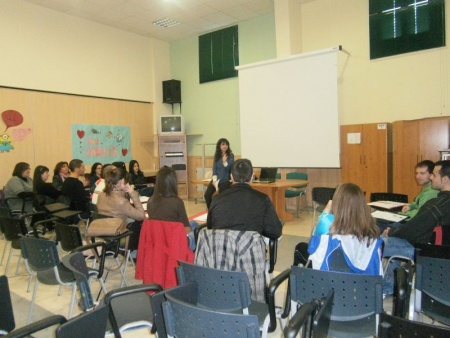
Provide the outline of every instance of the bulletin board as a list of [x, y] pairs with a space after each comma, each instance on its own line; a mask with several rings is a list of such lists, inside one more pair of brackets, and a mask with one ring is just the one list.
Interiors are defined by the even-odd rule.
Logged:
[[98, 125], [84, 124], [72, 124], [72, 157], [80, 159], [86, 164], [92, 164], [96, 162], [107, 163], [112, 163], [118, 161], [127, 163], [132, 159], [131, 148], [131, 138], [130, 127], [126, 126]]

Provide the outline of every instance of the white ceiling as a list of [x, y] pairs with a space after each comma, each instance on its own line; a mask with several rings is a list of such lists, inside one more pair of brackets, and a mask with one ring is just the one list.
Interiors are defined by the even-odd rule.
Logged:
[[[171, 42], [191, 36], [195, 36], [236, 24], [240, 22], [266, 14], [273, 13], [274, 9], [273, 0], [23, 0], [31, 3], [64, 13], [114, 27], [119, 29], [162, 40]], [[155, 26], [152, 22], [166, 18], [177, 20], [181, 24], [167, 28]], [[302, 2], [307, 2], [312, 0], [298, 0]]]

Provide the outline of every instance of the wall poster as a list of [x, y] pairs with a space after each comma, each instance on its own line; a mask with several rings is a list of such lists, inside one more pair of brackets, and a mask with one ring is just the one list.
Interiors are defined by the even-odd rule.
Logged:
[[131, 140], [130, 127], [126, 126], [72, 124], [72, 150], [73, 158], [82, 160], [86, 164], [92, 164], [96, 162], [109, 163], [120, 161], [127, 163], [131, 160]]

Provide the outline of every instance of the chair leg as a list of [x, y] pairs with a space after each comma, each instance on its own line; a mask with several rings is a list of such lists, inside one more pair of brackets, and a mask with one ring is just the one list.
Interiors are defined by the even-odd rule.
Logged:
[[7, 275], [7, 271], [9, 266], [12, 255], [13, 248], [11, 244], [10, 250], [9, 252], [7, 261], [5, 267], [4, 271], [4, 275]]
[[107, 291], [103, 278], [99, 278], [98, 280], [101, 286], [101, 288], [105, 296], [107, 293]]
[[306, 190], [303, 194], [305, 201], [305, 208], [308, 212], [309, 214], [309, 210], [307, 202], [307, 193]]
[[3, 235], [3, 239], [5, 242], [5, 243], [2, 256], [0, 263], [0, 265], [3, 265], [3, 262], [5, 255], [7, 247], [7, 243], [8, 243], [5, 238], [4, 233]]
[[36, 277], [35, 284], [32, 299], [30, 306], [27, 322], [27, 324], [30, 324], [32, 320], [32, 314], [34, 307], [39, 282], [37, 278]]
[[296, 202], [296, 217], [299, 218], [300, 204], [300, 199], [301, 193], [298, 197], [297, 195]]
[[19, 270], [21, 258], [21, 255], [19, 255], [17, 264], [16, 269], [15, 275], [18, 275], [19, 274]]
[[73, 312], [73, 308], [75, 303], [76, 297], [76, 293], [77, 287], [75, 282], [73, 282], [71, 286], [72, 288], [71, 301], [69, 306], [69, 310], [68, 319], [72, 318]]
[[33, 276], [34, 275], [30, 274], [28, 283], [27, 288], [27, 294], [30, 290], [30, 288]]

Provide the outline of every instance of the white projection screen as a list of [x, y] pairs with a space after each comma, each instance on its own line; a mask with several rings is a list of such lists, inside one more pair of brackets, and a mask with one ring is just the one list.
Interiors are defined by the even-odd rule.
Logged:
[[341, 47], [336, 47], [326, 50], [296, 55], [288, 58], [245, 65], [237, 67], [239, 74], [241, 157], [250, 159], [255, 167], [295, 167], [318, 168], [335, 168], [340, 167], [339, 154], [340, 150], [339, 141], [338, 94], [337, 81], [337, 53]]

